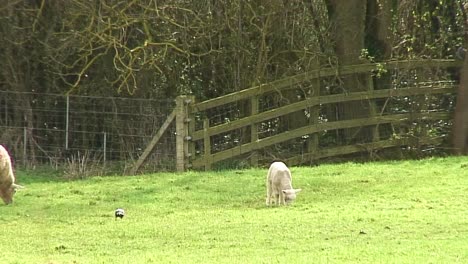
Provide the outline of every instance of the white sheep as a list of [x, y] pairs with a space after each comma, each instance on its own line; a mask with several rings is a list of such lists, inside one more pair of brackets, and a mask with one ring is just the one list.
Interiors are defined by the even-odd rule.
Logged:
[[13, 200], [13, 196], [18, 188], [22, 188], [22, 186], [15, 184], [15, 177], [13, 173], [11, 159], [9, 154], [5, 148], [0, 144], [0, 196], [5, 203], [6, 204], [10, 204]]
[[293, 189], [292, 184], [292, 178], [291, 173], [288, 167], [282, 162], [275, 162], [270, 165], [267, 176], [267, 193], [266, 204], [268, 207], [271, 203], [272, 196], [274, 200], [277, 205], [285, 205], [291, 202], [296, 199], [296, 194], [302, 190], [300, 189]]

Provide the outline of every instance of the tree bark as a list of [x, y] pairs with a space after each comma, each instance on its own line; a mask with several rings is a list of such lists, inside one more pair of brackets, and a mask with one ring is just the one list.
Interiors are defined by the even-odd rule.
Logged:
[[[329, 12], [331, 20], [334, 24], [333, 33], [335, 41], [335, 51], [337, 55], [340, 66], [348, 65], [352, 65], [361, 63], [360, 57], [362, 49], [365, 49], [365, 28], [367, 4], [367, 0], [350, 0], [346, 1], [334, 0], [329, 0]], [[363, 101], [356, 101], [346, 103], [338, 104], [338, 119], [345, 120], [357, 118], [368, 117], [370, 111], [368, 102]], [[367, 91], [365, 76], [360, 76], [356, 74], [339, 76], [341, 83], [341, 89], [345, 96], [346, 93], [363, 91]], [[356, 141], [361, 141], [366, 138], [370, 139], [370, 130], [366, 128], [353, 128], [344, 130], [340, 141], [348, 143]]]
[[366, 30], [368, 42], [368, 45], [372, 45], [375, 50], [373, 54], [378, 61], [383, 60], [388, 60], [391, 56], [393, 39], [392, 28], [391, 30], [392, 22], [392, 0], [368, 0], [367, 24], [367, 28]]

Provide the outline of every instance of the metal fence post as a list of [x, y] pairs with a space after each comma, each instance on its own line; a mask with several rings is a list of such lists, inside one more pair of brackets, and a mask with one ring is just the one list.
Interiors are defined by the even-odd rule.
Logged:
[[27, 162], [27, 127], [24, 127], [23, 134], [23, 164], [26, 168]]
[[107, 142], [107, 133], [105, 132], [103, 132], [103, 160], [104, 164], [106, 162]]
[[65, 133], [65, 149], [68, 150], [69, 146], [69, 95], [67, 95], [66, 100], [66, 116]]

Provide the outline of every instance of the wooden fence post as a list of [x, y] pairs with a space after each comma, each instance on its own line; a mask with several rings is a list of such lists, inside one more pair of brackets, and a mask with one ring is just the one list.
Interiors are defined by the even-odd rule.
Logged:
[[187, 110], [185, 122], [186, 128], [186, 140], [185, 149], [186, 163], [186, 167], [184, 168], [188, 169], [192, 167], [192, 163], [191, 162], [192, 160], [195, 156], [195, 142], [191, 139], [193, 138], [193, 134], [195, 131], [195, 113], [193, 109], [193, 105], [195, 104], [195, 96], [187, 96], [186, 102], [187, 106], [186, 105]]
[[[310, 153], [308, 160], [307, 160], [311, 165], [315, 157], [314, 153], [315, 154], [318, 152], [319, 148], [319, 138], [318, 133], [312, 133], [308, 139], [307, 146], [307, 151], [309, 155]], [[309, 108], [309, 126], [317, 126], [319, 122], [320, 114], [320, 105], [318, 105]], [[318, 76], [312, 83], [312, 97], [320, 97], [320, 77]], [[319, 68], [319, 66], [316, 67]]]
[[176, 171], [181, 172], [185, 171], [188, 166], [189, 146], [188, 142], [190, 138], [188, 134], [189, 130], [188, 125], [191, 121], [188, 115], [188, 106], [191, 102], [191, 97], [183, 95], [176, 97], [176, 118], [175, 116], [176, 124]]

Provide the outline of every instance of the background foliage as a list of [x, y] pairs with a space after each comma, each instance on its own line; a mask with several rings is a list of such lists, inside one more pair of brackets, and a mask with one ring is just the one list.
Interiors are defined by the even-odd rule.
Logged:
[[[178, 94], [194, 93], [201, 100], [249, 87], [255, 84], [306, 71], [313, 67], [336, 63], [335, 39], [338, 23], [333, 10], [334, 1], [223, 1], [178, 1], [174, 0], [158, 1], [98, 1], [68, 0], [64, 2], [38, 0], [34, 1], [9, 1], [0, 9], [2, 42], [0, 57], [5, 65], [0, 72], [2, 89], [12, 90], [97, 95], [112, 95], [173, 98]], [[452, 58], [455, 49], [463, 44], [464, 18], [463, 1], [374, 1], [350, 1], [366, 10], [364, 34], [366, 40], [365, 49], [369, 50], [369, 56], [377, 60], [388, 59], [384, 54], [390, 48], [390, 58], [410, 58], [419, 57]], [[394, 34], [381, 37], [379, 32], [388, 30]]]
[[[30, 1], [8, 0], [0, 9], [0, 58], [3, 66], [0, 70], [0, 91], [16, 92], [0, 101], [0, 110], [17, 107], [18, 111], [0, 115], [0, 126], [12, 125], [31, 128], [43, 123], [49, 117], [33, 110], [35, 100], [41, 99], [45, 106], [57, 103], [40, 95], [46, 93], [109, 97], [127, 97], [159, 100], [173, 99], [180, 94], [191, 94], [201, 101], [288, 76], [323, 67], [360, 63], [368, 61], [378, 62], [391, 59], [454, 58], [456, 50], [466, 44], [466, 0], [354, 0], [345, 2], [334, 0], [287, 1], [219, 0], [186, 1], [180, 0], [87, 1], [83, 0], [52, 1], [40, 0]], [[320, 94], [344, 93], [361, 89], [358, 80], [338, 76], [323, 81]], [[346, 119], [364, 115], [368, 111], [353, 103], [324, 108], [323, 120]], [[267, 108], [271, 105], [288, 103], [310, 95], [310, 90], [300, 87], [264, 103], [260, 107]], [[381, 88], [397, 86], [403, 82], [427, 78], [416, 73], [409, 73], [402, 78], [383, 74], [376, 86]], [[394, 101], [392, 107], [404, 109], [407, 104], [420, 104], [420, 98], [412, 98], [409, 103], [402, 100]], [[304, 121], [304, 114], [289, 117], [292, 128]], [[450, 72], [438, 77], [444, 80], [458, 80], [458, 72]], [[356, 131], [345, 131], [340, 137], [346, 140]], [[27, 137], [34, 146], [34, 133], [28, 132]], [[444, 104], [453, 105], [454, 97], [446, 99]], [[7, 133], [4, 129], [0, 134], [1, 139]], [[243, 106], [237, 106], [242, 116]], [[116, 118], [115, 123], [125, 122]], [[369, 137], [364, 130], [362, 137]]]

